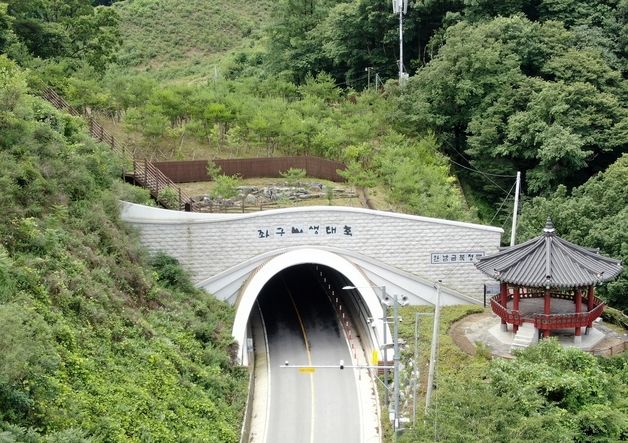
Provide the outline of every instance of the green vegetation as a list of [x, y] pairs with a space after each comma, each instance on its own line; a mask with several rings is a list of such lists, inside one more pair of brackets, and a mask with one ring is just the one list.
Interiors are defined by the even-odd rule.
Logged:
[[122, 185], [118, 178], [122, 169], [107, 147], [94, 144], [85, 134], [82, 121], [54, 110], [49, 104], [26, 94], [26, 74], [0, 55], [0, 128], [0, 174], [3, 210], [0, 216], [0, 320], [1, 330], [0, 345], [0, 441], [238, 441], [241, 416], [246, 396], [246, 372], [232, 365], [231, 309], [202, 291], [196, 290], [174, 259], [159, 256], [148, 259], [118, 219], [118, 198], [140, 197], [145, 202], [149, 196]]
[[67, 87], [67, 95], [76, 107], [96, 110], [121, 120], [124, 126], [143, 135], [143, 141], [130, 144], [131, 149], [150, 158], [186, 158], [195, 157], [216, 158], [222, 153], [240, 150], [257, 151], [259, 155], [315, 155], [345, 161], [350, 165], [346, 176], [357, 186], [372, 187], [380, 182], [390, 188], [389, 200], [402, 210], [427, 216], [469, 220], [476, 220], [474, 210], [468, 207], [450, 172], [446, 157], [438, 152], [438, 142], [432, 134], [408, 137], [391, 129], [387, 116], [391, 104], [385, 97], [375, 92], [345, 97], [329, 75], [308, 76], [302, 86], [276, 79], [263, 80], [250, 78], [235, 80], [222, 80], [202, 85], [172, 85], [164, 86], [140, 76], [124, 87], [120, 87], [120, 79], [111, 74], [100, 85], [90, 84], [93, 94], [87, 95], [72, 87]]
[[[421, 393], [418, 403], [419, 416], [415, 427], [409, 430], [400, 438], [400, 442], [429, 442], [433, 441], [454, 442], [480, 441], [503, 442], [559, 442], [624, 441], [628, 436], [628, 406], [626, 402], [628, 391], [628, 357], [624, 356], [609, 358], [598, 358], [574, 348], [563, 348], [553, 339], [545, 340], [537, 346], [521, 351], [513, 360], [493, 359], [480, 348], [475, 357], [465, 354], [453, 342], [449, 331], [453, 323], [469, 314], [483, 312], [482, 308], [470, 306], [448, 306], [441, 310], [438, 369], [432, 410], [423, 418], [424, 399]], [[401, 357], [407, 361], [414, 354], [414, 312], [431, 312], [422, 307], [403, 307], [401, 311], [400, 335], [407, 343]], [[432, 317], [421, 317], [419, 332], [420, 338], [419, 367], [421, 371], [421, 384], [425, 387], [432, 323]], [[409, 380], [409, 368], [402, 376], [402, 380]], [[411, 407], [407, 405], [406, 415], [411, 417]]]
[[238, 193], [238, 187], [240, 183], [240, 177], [237, 175], [230, 176], [226, 175], [220, 175], [214, 178], [215, 184], [211, 192], [212, 197], [216, 198], [229, 199], [235, 197]]
[[[502, 17], [476, 23], [463, 20], [447, 29], [444, 43], [437, 56], [411, 79], [406, 92], [400, 95], [399, 119], [405, 132], [436, 131], [450, 156], [484, 172], [513, 176], [515, 170], [525, 171], [526, 191], [532, 195], [548, 193], [561, 183], [569, 187], [582, 183], [590, 174], [604, 169], [621, 154], [628, 136], [625, 127], [628, 116], [625, 105], [626, 84], [621, 73], [602, 53], [602, 48], [592, 45], [581, 47], [577, 32], [566, 28], [565, 24], [553, 21], [533, 21], [520, 16]], [[479, 173], [462, 175], [473, 181], [474, 188], [488, 196], [500, 190]]]
[[216, 75], [224, 76], [220, 58], [227, 52], [241, 46], [244, 37], [253, 38], [258, 37], [262, 24], [267, 20], [272, 2], [265, 0], [260, 0], [249, 2], [189, 0], [135, 0], [116, 3], [114, 10], [120, 15], [121, 23], [122, 46], [118, 56], [120, 65], [137, 69], [148, 73], [155, 78], [175, 80], [179, 82], [184, 79], [212, 78]]
[[120, 39], [117, 14], [110, 8], [103, 7], [93, 8], [90, 0], [75, 0], [64, 2], [52, 0], [41, 0], [36, 2], [10, 0], [0, 3], [0, 52], [9, 54], [13, 58], [23, 63], [32, 63], [42, 59], [61, 61], [72, 64], [86, 63], [98, 70], [103, 70], [107, 64], [115, 60], [115, 56]]
[[306, 175], [305, 169], [295, 168], [289, 168], [289, 169], [280, 173], [281, 177], [283, 177], [290, 186], [294, 186], [299, 185], [301, 181], [305, 179]]
[[586, 442], [597, 441], [612, 442], [625, 440], [628, 436], [628, 417], [626, 410], [628, 363], [626, 357], [600, 359], [574, 348], [563, 348], [554, 340], [546, 340], [538, 345], [520, 352], [514, 360], [496, 359], [489, 362], [479, 357], [464, 370], [464, 374], [453, 377], [441, 373], [434, 406], [424, 421], [419, 420], [415, 429], [405, 434], [400, 441], [441, 441], [454, 442], [477, 441], [508, 442]]
[[[171, 0], [6, 0], [0, 3], [0, 124], [0, 326], [0, 441], [237, 441], [245, 392], [245, 374], [231, 365], [230, 309], [195, 288], [176, 262], [166, 256], [147, 257], [118, 220], [117, 198], [149, 202], [147, 194], [119, 183], [120, 161], [85, 137], [82, 121], [58, 112], [26, 92], [50, 84], [79, 108], [97, 117], [140, 157], [178, 159], [252, 155], [318, 155], [347, 163], [344, 175], [351, 185], [376, 189], [397, 209], [423, 215], [504, 225], [509, 221], [499, 205], [510, 205], [508, 193], [518, 169], [524, 177], [519, 241], [537, 235], [550, 214], [561, 236], [626, 261], [628, 222], [626, 142], [628, 138], [626, 62], [628, 3], [624, 0], [516, 0], [507, 2], [454, 0], [412, 2], [405, 20], [405, 67], [412, 76], [402, 89], [396, 82], [399, 25], [389, 3], [381, 0], [216, 2]], [[546, 342], [511, 361], [487, 361], [485, 351], [472, 359], [442, 334], [436, 406], [402, 438], [408, 441], [626, 441], [627, 359], [602, 360]], [[599, 293], [619, 309], [628, 310], [628, 270]], [[443, 309], [443, 334], [454, 319], [470, 312], [467, 308]], [[229, 193], [235, 183], [209, 167], [221, 193]], [[377, 73], [386, 85], [364, 91], [369, 74]], [[412, 335], [409, 323], [402, 324], [402, 334]], [[626, 318], [617, 311], [611, 315], [621, 323]]]

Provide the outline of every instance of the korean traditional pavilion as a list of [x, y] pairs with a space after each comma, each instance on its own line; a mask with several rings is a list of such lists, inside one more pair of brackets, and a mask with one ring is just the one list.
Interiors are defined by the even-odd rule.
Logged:
[[512, 246], [492, 255], [482, 257], [475, 263], [478, 269], [500, 282], [500, 293], [491, 298], [490, 303], [493, 312], [501, 318], [502, 330], [507, 330], [510, 323], [515, 334], [523, 323], [532, 323], [538, 332], [538, 336], [548, 337], [553, 330], [563, 329], [574, 329], [574, 343], [581, 343], [582, 327], [587, 334], [593, 321], [601, 315], [605, 307], [604, 302], [595, 296], [595, 286], [618, 276], [622, 271], [621, 262], [601, 255], [597, 251], [576, 245], [557, 236], [552, 221], [548, 219], [542, 235], [518, 245]]

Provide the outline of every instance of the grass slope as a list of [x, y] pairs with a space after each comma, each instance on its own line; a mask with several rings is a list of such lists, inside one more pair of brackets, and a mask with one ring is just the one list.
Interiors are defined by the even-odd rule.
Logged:
[[168, 78], [180, 80], [184, 77], [205, 77], [213, 75], [214, 66], [225, 53], [241, 45], [245, 38], [254, 36], [268, 19], [272, 2], [268, 0], [236, 1], [216, 0], [212, 1], [200, 0], [128, 0], [114, 4], [121, 17], [121, 28], [123, 36], [123, 43], [119, 56], [121, 64], [150, 72], [160, 78]]
[[120, 166], [106, 146], [95, 144], [86, 134], [81, 120], [56, 111], [51, 105], [26, 93], [26, 74], [0, 55], [0, 149], [0, 205], [0, 343], [0, 441], [57, 442], [180, 441], [237, 442], [246, 396], [246, 372], [232, 363], [231, 308], [202, 291], [195, 289], [177, 264], [167, 257], [146, 258], [135, 237], [118, 219], [118, 198], [147, 199], [147, 194], [120, 183]]

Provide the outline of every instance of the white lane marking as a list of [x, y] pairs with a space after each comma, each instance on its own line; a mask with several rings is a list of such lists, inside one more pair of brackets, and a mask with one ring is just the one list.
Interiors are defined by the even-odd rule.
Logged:
[[264, 343], [266, 354], [267, 375], [266, 412], [263, 443], [266, 443], [268, 438], [268, 431], [270, 419], [270, 415], [271, 385], [271, 371], [269, 350], [267, 333], [264, 319], [261, 308], [258, 301], [256, 300], [258, 310], [261, 321], [264, 338], [265, 343]]
[[[312, 358], [307, 335], [303, 321], [294, 299], [288, 286], [284, 279], [282, 277], [282, 281], [285, 287], [287, 293], [290, 298], [298, 319], [302, 332], [306, 350], [308, 360], [308, 364], [311, 368], [312, 364]], [[314, 443], [315, 417], [315, 400], [314, 377], [314, 373], [309, 373], [310, 379], [311, 401], [311, 417], [310, 438], [310, 442]]]

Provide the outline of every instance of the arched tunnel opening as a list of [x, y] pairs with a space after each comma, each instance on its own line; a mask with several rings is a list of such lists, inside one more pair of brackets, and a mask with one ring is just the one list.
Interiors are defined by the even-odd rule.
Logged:
[[[260, 292], [249, 318], [250, 333], [254, 339], [256, 376], [262, 369], [267, 386], [267, 421], [264, 441], [341, 441], [345, 442], [360, 441], [363, 417], [362, 407], [365, 388], [359, 382], [369, 374], [361, 374], [362, 369], [348, 369], [357, 363], [357, 353], [362, 353], [360, 363], [367, 363], [362, 347], [369, 350], [373, 347], [369, 335], [369, 313], [357, 290], [346, 290], [342, 288], [354, 284], [342, 274], [331, 267], [318, 264], [300, 264], [285, 268], [269, 279]], [[341, 369], [341, 360], [347, 368]], [[265, 368], [258, 367], [265, 362]]]
[[[296, 337], [303, 341], [304, 349], [311, 345], [308, 335], [308, 331], [322, 330], [328, 333], [327, 340], [336, 339], [326, 345], [345, 344], [349, 336], [362, 342], [364, 348], [369, 349], [373, 346], [368, 330], [371, 320], [371, 316], [357, 288], [349, 290], [343, 289], [354, 284], [342, 274], [329, 266], [317, 264], [299, 264], [287, 268], [278, 273], [269, 280], [260, 292], [255, 305], [262, 318], [266, 333], [270, 338], [281, 340], [289, 336]], [[317, 359], [323, 358], [324, 354], [319, 356], [317, 352]], [[310, 362], [301, 362], [298, 364], [313, 364]], [[256, 315], [255, 309], [251, 315]]]

